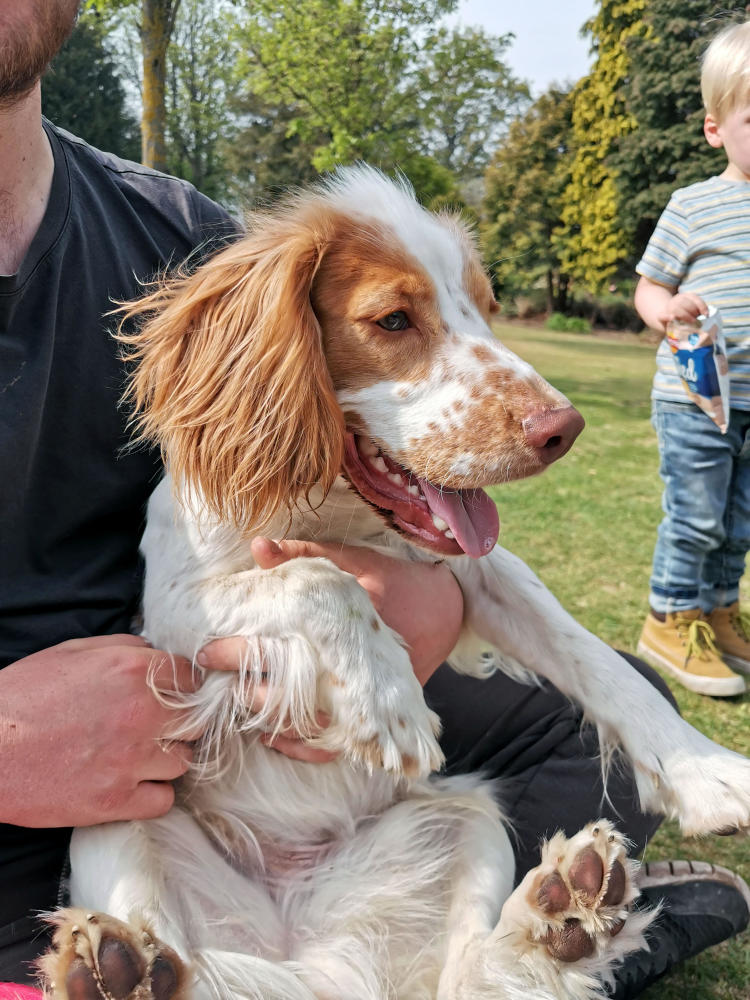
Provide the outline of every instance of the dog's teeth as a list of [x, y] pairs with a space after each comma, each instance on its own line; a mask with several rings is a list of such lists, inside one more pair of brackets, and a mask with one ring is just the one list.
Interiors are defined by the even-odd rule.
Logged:
[[448, 529], [448, 524], [441, 518], [433, 513], [432, 520], [434, 525], [439, 531], [444, 532]]
[[421, 495], [420, 491], [418, 486], [412, 484], [408, 486], [408, 490], [409, 494], [416, 497], [420, 497]]
[[379, 456], [370, 459], [370, 465], [378, 471], [383, 473], [387, 472], [387, 466], [383, 458]]
[[403, 485], [403, 478], [400, 474], [396, 473], [389, 473], [387, 477], [390, 481], [399, 486]]
[[369, 457], [377, 455], [379, 452], [378, 446], [370, 439], [361, 439], [359, 446], [359, 449], [362, 454]]
[[450, 531], [445, 531], [445, 537], [451, 540], [455, 540], [455, 535]]

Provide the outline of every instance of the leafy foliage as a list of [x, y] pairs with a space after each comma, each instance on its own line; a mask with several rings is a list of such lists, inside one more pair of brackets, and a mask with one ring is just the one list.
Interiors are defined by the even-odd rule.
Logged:
[[568, 144], [571, 131], [571, 99], [567, 92], [553, 88], [538, 99], [524, 115], [511, 124], [507, 137], [495, 155], [486, 174], [485, 217], [482, 233], [485, 256], [490, 262], [496, 285], [501, 298], [507, 300], [543, 281], [547, 289], [547, 306], [549, 310], [566, 308], [567, 277], [561, 262], [563, 243], [560, 237], [563, 196], [569, 184], [571, 155]]
[[545, 325], [548, 329], [558, 331], [580, 333], [588, 333], [592, 330], [589, 321], [583, 317], [577, 316], [571, 316], [558, 312], [554, 312], [547, 319]]
[[[512, 76], [502, 59], [510, 37], [495, 39], [478, 30], [435, 29], [432, 22], [456, 8], [456, 0], [397, 0], [386, 5], [378, 0], [309, 0], [304, 4], [255, 0], [246, 4], [237, 36], [243, 53], [236, 70], [243, 84], [244, 104], [278, 110], [271, 120], [275, 129], [284, 120], [287, 132], [272, 141], [277, 148], [290, 138], [297, 153], [309, 148], [309, 161], [318, 172], [362, 158], [387, 170], [402, 169], [414, 182], [424, 201], [460, 199], [457, 181], [481, 175], [493, 145], [514, 108], [526, 98], [526, 87]], [[250, 131], [258, 133], [258, 122], [251, 122]]]
[[118, 74], [115, 60], [106, 44], [104, 27], [95, 13], [82, 14], [75, 29], [56, 57], [43, 81], [42, 90], [43, 113], [53, 122], [83, 138], [96, 147], [112, 152], [125, 158], [137, 160], [140, 154], [140, 139], [137, 120], [127, 110], [124, 89]]
[[432, 154], [439, 163], [460, 178], [469, 179], [483, 171], [512, 119], [529, 103], [529, 86], [513, 77], [504, 59], [513, 37], [508, 34], [496, 38], [477, 28], [453, 29], [442, 28], [426, 38], [422, 52], [422, 65], [417, 76], [414, 100], [420, 111], [420, 129], [423, 152]]
[[297, 112], [288, 129], [305, 141], [318, 141], [311, 160], [318, 171], [360, 158], [375, 163], [392, 162], [404, 149], [404, 139], [417, 125], [413, 96], [418, 48], [417, 31], [456, 5], [452, 0], [400, 0], [387, 6], [365, 0], [308, 0], [303, 4], [270, 0], [253, 0], [247, 7], [240, 34], [244, 57], [240, 57], [236, 71], [252, 93], [272, 104], [281, 105]]
[[638, 126], [618, 140], [611, 160], [622, 210], [619, 214], [620, 226], [629, 246], [628, 263], [634, 266], [640, 257], [661, 213], [673, 190], [706, 178], [722, 170], [726, 162], [722, 152], [711, 148], [703, 136], [704, 113], [700, 90], [700, 60], [711, 36], [724, 25], [734, 20], [744, 20], [744, 11], [715, 16], [718, 8], [716, 0], [650, 0], [644, 14], [647, 31], [627, 41], [630, 70], [622, 91], [628, 112]]
[[642, 18], [648, 0], [600, 0], [599, 12], [584, 26], [592, 38], [592, 47], [596, 57], [593, 69], [574, 89], [572, 118], [575, 153], [562, 216], [566, 237], [562, 257], [567, 270], [587, 287], [596, 290], [607, 284], [627, 254], [627, 240], [621, 228], [616, 174], [609, 157], [621, 137], [634, 130], [637, 123], [626, 107], [622, 88], [630, 70], [628, 42], [646, 30]]
[[169, 171], [189, 180], [209, 197], [220, 198], [227, 193], [227, 152], [231, 145], [236, 129], [230, 105], [234, 62], [237, 54], [232, 44], [234, 20], [231, 8], [225, 3], [208, 4], [203, 0], [182, 0], [179, 13], [172, 31], [167, 60], [166, 113], [167, 167]]
[[86, 8], [94, 10], [115, 24], [122, 13], [137, 5], [139, 9], [138, 27], [141, 45], [143, 69], [141, 91], [142, 106], [141, 125], [141, 160], [148, 166], [163, 170], [167, 169], [166, 123], [166, 86], [167, 52], [182, 0], [86, 0]]

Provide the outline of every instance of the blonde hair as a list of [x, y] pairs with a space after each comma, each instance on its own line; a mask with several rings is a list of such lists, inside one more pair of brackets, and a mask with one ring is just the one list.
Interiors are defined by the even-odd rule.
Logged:
[[714, 37], [707, 49], [702, 59], [701, 89], [705, 109], [719, 124], [730, 113], [743, 103], [750, 103], [750, 21], [738, 24], [731, 24]]

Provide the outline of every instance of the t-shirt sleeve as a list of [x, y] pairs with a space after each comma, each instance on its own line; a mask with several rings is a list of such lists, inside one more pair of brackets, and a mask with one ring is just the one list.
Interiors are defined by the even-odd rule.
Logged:
[[689, 245], [689, 223], [677, 197], [673, 195], [660, 218], [643, 255], [636, 268], [638, 274], [669, 288], [678, 288], [686, 273], [688, 265]]
[[211, 255], [239, 238], [243, 233], [243, 228], [240, 221], [234, 217], [221, 206], [204, 195], [191, 186], [194, 214], [198, 229], [196, 236], [200, 258], [204, 260]]

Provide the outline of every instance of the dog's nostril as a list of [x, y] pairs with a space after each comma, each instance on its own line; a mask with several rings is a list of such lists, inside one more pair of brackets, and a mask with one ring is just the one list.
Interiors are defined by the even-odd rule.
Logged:
[[545, 464], [550, 464], [567, 452], [584, 426], [584, 419], [572, 405], [553, 409], [539, 410], [523, 419], [522, 426], [527, 442], [536, 452], [540, 460]]

